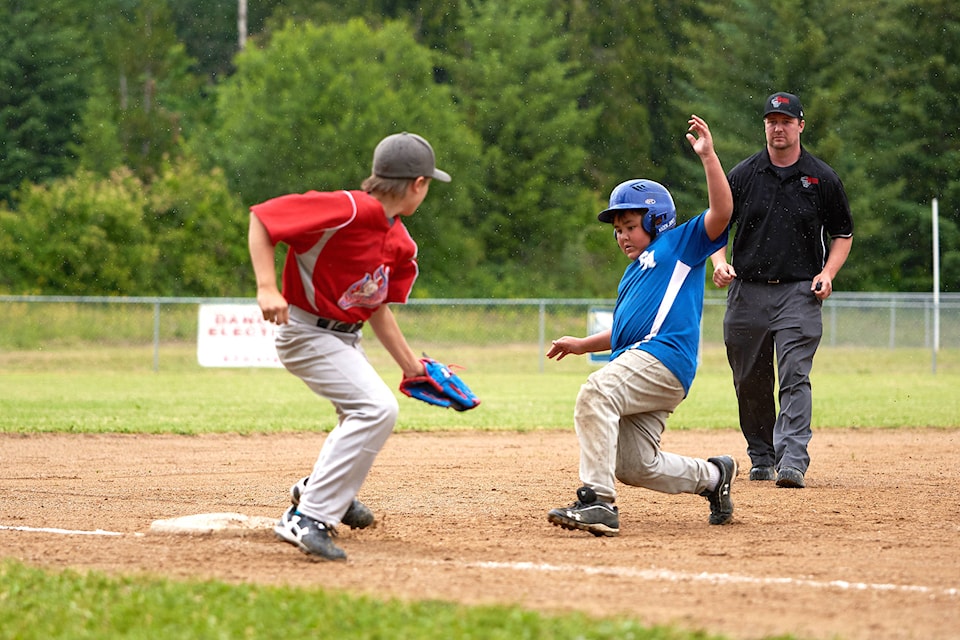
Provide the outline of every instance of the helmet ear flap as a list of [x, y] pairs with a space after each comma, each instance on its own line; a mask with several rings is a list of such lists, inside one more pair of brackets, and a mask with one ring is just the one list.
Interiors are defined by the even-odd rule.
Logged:
[[658, 211], [650, 210], [644, 215], [643, 226], [653, 238], [659, 233], [675, 226], [675, 213], [668, 211]]

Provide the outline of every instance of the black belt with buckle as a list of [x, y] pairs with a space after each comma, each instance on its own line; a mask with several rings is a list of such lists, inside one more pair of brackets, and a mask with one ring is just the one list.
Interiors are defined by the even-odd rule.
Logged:
[[364, 323], [362, 322], [351, 323], [318, 317], [316, 323], [318, 327], [337, 332], [350, 333], [354, 333], [360, 330]]

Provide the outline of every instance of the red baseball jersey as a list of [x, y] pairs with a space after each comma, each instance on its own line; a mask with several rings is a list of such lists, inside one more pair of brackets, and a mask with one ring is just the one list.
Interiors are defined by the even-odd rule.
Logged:
[[282, 292], [288, 303], [325, 318], [348, 322], [366, 321], [383, 303], [406, 303], [418, 273], [417, 246], [399, 217], [388, 219], [380, 202], [364, 191], [310, 192], [280, 196], [250, 208], [264, 225], [274, 243], [284, 242], [289, 247], [282, 275]]

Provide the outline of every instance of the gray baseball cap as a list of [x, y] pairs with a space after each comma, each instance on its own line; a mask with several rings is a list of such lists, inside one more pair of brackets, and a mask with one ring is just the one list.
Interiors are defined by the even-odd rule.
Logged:
[[416, 178], [422, 176], [429, 177], [444, 182], [451, 182], [451, 175], [435, 167], [435, 154], [429, 142], [419, 135], [405, 132], [388, 136], [379, 143], [374, 151], [372, 171], [374, 175], [385, 178]]

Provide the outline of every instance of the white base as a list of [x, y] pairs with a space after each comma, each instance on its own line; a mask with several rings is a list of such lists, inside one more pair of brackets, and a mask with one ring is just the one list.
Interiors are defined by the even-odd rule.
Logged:
[[249, 516], [238, 513], [202, 513], [170, 519], [156, 520], [151, 524], [150, 531], [156, 533], [213, 534], [215, 533], [241, 535], [252, 532], [271, 530], [277, 522], [277, 518], [270, 518], [262, 516]]

